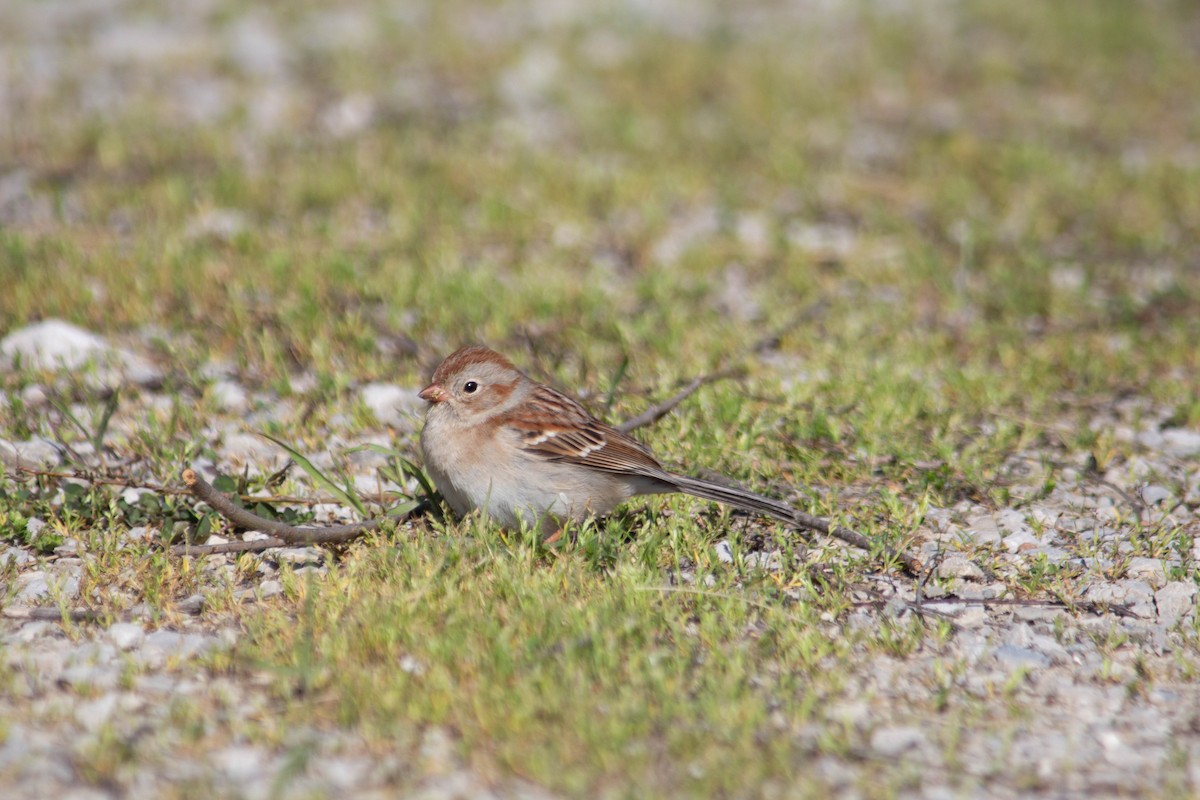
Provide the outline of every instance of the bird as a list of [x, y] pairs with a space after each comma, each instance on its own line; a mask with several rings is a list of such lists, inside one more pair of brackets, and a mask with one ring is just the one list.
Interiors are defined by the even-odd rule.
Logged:
[[531, 379], [504, 356], [484, 346], [470, 345], [451, 353], [436, 368], [431, 383], [418, 393], [429, 405], [420, 440], [427, 473], [452, 510], [459, 518], [478, 510], [507, 529], [538, 528], [549, 541], [558, 538], [566, 524], [604, 515], [634, 496], [680, 492], [793, 524], [798, 512], [788, 504], [738, 488], [667, 470], [643, 443], [596, 418], [575, 400], [547, 385]]

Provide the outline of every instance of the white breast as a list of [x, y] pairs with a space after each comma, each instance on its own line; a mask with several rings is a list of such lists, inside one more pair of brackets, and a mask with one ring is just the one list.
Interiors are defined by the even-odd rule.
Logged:
[[525, 453], [518, 447], [516, 434], [511, 432], [511, 441], [497, 441], [495, 437], [484, 438], [475, 430], [465, 431], [448, 415], [435, 414], [432, 408], [421, 437], [427, 471], [437, 487], [457, 515], [462, 516], [480, 508], [503, 527], [538, 526], [548, 533], [558, 529], [567, 519], [580, 520], [592, 513], [604, 514], [634, 494], [634, 487], [626, 479], [569, 464], [549, 462]]

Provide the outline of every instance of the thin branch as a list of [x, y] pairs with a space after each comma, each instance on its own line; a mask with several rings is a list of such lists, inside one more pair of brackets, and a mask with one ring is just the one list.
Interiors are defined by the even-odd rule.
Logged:
[[614, 427], [624, 433], [628, 433], [656, 422], [670, 412], [699, 389], [704, 386], [721, 380], [742, 375], [744, 371], [739, 368], [726, 368], [709, 374], [700, 376], [691, 381], [679, 392], [665, 401], [655, 405], [638, 415]]
[[[184, 496], [194, 494], [189, 488], [178, 489], [157, 484], [113, 475], [101, 476], [89, 471], [73, 471], [47, 470], [17, 465], [15, 468], [17, 472], [39, 477], [79, 480], [94, 485], [108, 485], [125, 488], [144, 489], [163, 496]], [[330, 496], [305, 497], [290, 495], [259, 495], [239, 494], [238, 499], [246, 503], [256, 503], [312, 506], [317, 505], [340, 504], [340, 500]], [[361, 496], [369, 503], [383, 504], [391, 499], [389, 495], [382, 493], [365, 493]]]
[[[793, 514], [793, 521], [798, 527], [818, 532], [840, 540], [845, 543], [858, 548], [870, 551], [874, 542], [867, 537], [844, 526], [833, 526], [828, 520], [796, 510]], [[885, 545], [882, 552], [889, 558], [898, 562], [911, 574], [918, 576], [922, 574], [923, 566], [922, 562], [913, 556]]]
[[378, 518], [350, 524], [315, 527], [300, 527], [263, 517], [235, 504], [190, 468], [183, 471], [182, 478], [191, 493], [208, 504], [226, 519], [243, 528], [262, 531], [272, 537], [276, 544], [263, 540], [252, 542], [235, 542], [212, 545], [178, 545], [171, 548], [173, 554], [202, 554], [236, 552], [250, 552], [279, 546], [346, 543], [368, 531], [377, 529], [387, 520], [401, 521], [415, 514], [420, 506], [400, 516]]
[[[131, 622], [147, 618], [147, 613], [136, 614], [128, 610], [122, 611], [104, 612], [81, 608], [62, 609], [55, 606], [8, 606], [0, 610], [0, 617], [16, 620], [89, 623], [100, 623], [111, 621]], [[199, 616], [205, 608], [205, 603], [181, 603], [163, 609], [190, 616]], [[257, 601], [253, 594], [235, 602], [244, 606], [252, 604]]]
[[99, 621], [105, 617], [103, 614], [85, 609], [63, 609], [54, 606], [44, 607], [11, 606], [0, 609], [0, 615], [8, 619], [59, 622], [63, 621], [80, 622], [94, 622]]
[[289, 546], [289, 543], [279, 538], [270, 537], [262, 539], [245, 541], [235, 541], [220, 543], [198, 545], [188, 544], [175, 545], [170, 548], [170, 555], [195, 556], [250, 552], [259, 552], [269, 549]]

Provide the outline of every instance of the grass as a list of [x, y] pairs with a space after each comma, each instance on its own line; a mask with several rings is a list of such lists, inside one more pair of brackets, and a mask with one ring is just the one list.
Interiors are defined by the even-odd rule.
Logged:
[[[543, 28], [491, 4], [434, 3], [410, 25], [382, 4], [333, 3], [372, 30], [356, 48], [319, 47], [311, 4], [261, 4], [290, 50], [285, 77], [273, 84], [216, 47], [183, 56], [167, 70], [227, 82], [226, 113], [188, 123], [162, 80], [112, 68], [126, 101], [102, 115], [79, 110], [85, 79], [61, 80], [0, 133], [0, 173], [22, 168], [50, 215], [0, 225], [0, 318], [5, 328], [53, 315], [134, 344], [170, 366], [161, 402], [124, 390], [114, 408], [83, 379], [53, 385], [55, 406], [26, 399], [47, 376], [19, 369], [1, 376], [0, 437], [56, 436], [80, 449], [102, 437], [115, 464], [131, 458], [162, 482], [196, 459], [221, 455], [214, 429], [263, 430], [312, 455], [380, 430], [357, 402], [357, 386], [374, 380], [417, 386], [437, 357], [465, 342], [484, 341], [620, 419], [729, 360], [748, 367], [746, 379], [711, 385], [641, 436], [670, 464], [712, 468], [754, 486], [786, 492], [887, 542], [907, 543], [930, 506], [1021, 504], [1004, 469], [1015, 452], [1045, 460], [1046, 484], [1090, 454], [1101, 471], [1132, 457], [1134, 446], [1093, 421], [1118, 398], [1135, 397], [1179, 426], [1198, 426], [1200, 202], [1195, 11], [1186, 2], [1057, 4], [972, 0], [947, 8], [895, 12], [867, 3], [801, 18], [774, 3], [704, 7], [693, 31], [602, 10]], [[171, 532], [204, 522], [186, 498], [127, 499], [103, 485], [64, 490], [49, 477], [32, 484], [0, 483], [0, 535], [46, 557], [68, 537], [88, 542], [83, 595], [112, 615], [141, 601], [170, 621], [172, 603], [199, 590], [230, 599], [226, 612], [249, 632], [241, 651], [211, 667], [235, 676], [265, 670], [288, 724], [351, 727], [375, 750], [418, 750], [422, 729], [445, 728], [469, 766], [490, 777], [519, 776], [574, 796], [824, 794], [840, 784], [820, 765], [848, 759], [864, 796], [892, 796], [917, 784], [906, 770], [864, 753], [865, 727], [840, 723], [833, 709], [876, 700], [865, 666], [940, 648], [938, 629], [848, 622], [873, 561], [824, 555], [817, 570], [788, 537], [688, 500], [644, 500], [557, 550], [473, 524], [424, 524], [347, 548], [319, 581], [282, 571], [285, 596], [251, 611], [232, 603], [232, 588], [256, 576], [253, 557], [234, 560], [228, 585], [144, 545], [116, 546], [118, 534], [148, 522]], [[902, 714], [937, 737], [954, 781], [976, 780], [955, 755], [956, 722], [1012, 733], [1021, 722], [1013, 687], [994, 687], [1016, 710], [968, 697], [951, 663]], [[288, 403], [281, 417], [257, 425], [220, 411], [208, 390], [216, 360], [268, 405]], [[1070, 592], [1080, 575], [1041, 560], [1008, 586], [1032, 597]], [[1142, 522], [1134, 554], [1185, 554], [1178, 579], [1193, 577], [1185, 532]], [[330, 133], [327, 112], [341, 97], [373, 97], [374, 123], [343, 137]], [[283, 91], [289, 109], [276, 127], [255, 121], [266, 90]], [[203, 24], [223, 36], [245, 13], [230, 1]], [[204, 230], [203, 220], [229, 208], [244, 222], [232, 235]], [[93, 769], [106, 776], [129, 755], [108, 742]], [[779, 548], [781, 570], [761, 572], [749, 556]], [[745, 354], [772, 332], [779, 342], [764, 358]], [[263, 465], [240, 488], [265, 492]], [[86, 75], [86, 47], [63, 54]], [[728, 537], [734, 562], [720, 560], [713, 545]], [[1082, 542], [1083, 555], [1125, 556]], [[396, 448], [415, 453], [412, 437], [399, 433]], [[30, 516], [52, 523], [31, 536]]]
[[[482, 772], [526, 775], [572, 794], [621, 794], [634, 785], [652, 793], [730, 793], [771, 780], [796, 780], [804, 757], [815, 745], [798, 736], [805, 725], [823, 722], [823, 707], [846, 694], [840, 680], [824, 671], [864, 648], [901, 657], [919, 645], [923, 634], [907, 624], [847, 635], [820, 620], [829, 602], [844, 603], [840, 594], [805, 585], [801, 574], [728, 569], [709, 548], [692, 545], [685, 555], [651, 535], [614, 547], [594, 531], [585, 531], [577, 548], [548, 552], [531, 542], [510, 540], [492, 529], [455, 529], [452, 536], [426, 535], [400, 546], [366, 546], [319, 583], [305, 585], [298, 620], [282, 626], [283, 616], [269, 615], [251, 625], [251, 639], [270, 643], [266, 661], [278, 673], [296, 721], [310, 719], [314, 708], [381, 741], [406, 741], [415, 726], [440, 725], [461, 734], [462, 755]], [[830, 730], [819, 748], [846, 751], [853, 739]], [[664, 571], [713, 577], [693, 584], [664, 581]], [[661, 537], [671, 540], [689, 535], [678, 520]]]

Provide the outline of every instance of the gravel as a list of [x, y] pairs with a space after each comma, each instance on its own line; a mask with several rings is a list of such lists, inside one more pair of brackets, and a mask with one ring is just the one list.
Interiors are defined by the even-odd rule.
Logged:
[[[1102, 481], [1090, 476], [1086, 453], [1032, 450], [1012, 455], [1013, 508], [995, 509], [970, 503], [928, 509], [913, 548], [939, 557], [927, 607], [954, 623], [948, 639], [897, 659], [868, 653], [846, 673], [847, 694], [815, 712], [807, 738], [819, 741], [822, 722], [857, 730], [863, 748], [849, 755], [820, 752], [796, 769], [824, 778], [848, 796], [860, 796], [863, 758], [915, 765], [911, 797], [1141, 796], [1177, 786], [1182, 796], [1200, 788], [1200, 686], [1195, 679], [1196, 559], [1200, 557], [1200, 430], [1173, 426], [1180, 417], [1146, 398], [1126, 397], [1089, 411], [1088, 426], [1138, 450], [1134, 458], [1106, 466]], [[271, 722], [280, 701], [249, 667], [229, 674], [207, 668], [206, 658], [234, 647], [243, 629], [209, 610], [209, 595], [285, 603], [278, 565], [323, 570], [328, 554], [317, 548], [287, 548], [263, 554], [249, 571], [224, 555], [199, 562], [198, 586], [161, 615], [127, 587], [103, 587], [129, 596], [128, 619], [108, 625], [30, 619], [29, 611], [78, 605], [87, 569], [100, 554], [74, 540], [48, 554], [25, 545], [0, 544], [5, 616], [0, 618], [0, 665], [7, 680], [0, 696], [0, 781], [5, 798], [146, 798], [162, 796], [546, 797], [539, 787], [478, 772], [460, 759], [453, 732], [430, 725], [413, 760], [369, 754], [348, 730], [278, 731]], [[146, 102], [148, 90], [171, 96], [181, 120], [217, 124], [244, 111], [248, 135], [287, 127], [303, 107], [321, 108], [317, 124], [332, 138], [350, 137], [395, 115], [370, 96], [326, 97], [329, 87], [304, 85], [301, 64], [280, 21], [265, 8], [210, 14], [212, 3], [172, 4], [168, 13], [131, 13], [131, 3], [105, 0], [85, 3], [19, 3], [5, 9], [5, 33], [33, 68], [6, 73], [0, 115], [8, 119], [57, 91], [78, 91], [82, 109], [111, 114]], [[123, 396], [107, 435], [133, 437], [147, 414], [169, 412], [178, 399], [159, 393], [165, 367], [152, 357], [160, 331], [133, 331], [117, 341], [61, 320], [48, 319], [6, 331], [0, 342], [0, 367], [37, 373], [18, 395], [28, 408], [46, 408], [75, 370], [95, 388], [138, 387]], [[568, 64], [540, 43], [502, 70], [498, 85], [513, 136], [536, 138], [554, 115], [555, 86]], [[209, 364], [195, 371], [203, 383], [190, 399], [229, 414], [289, 425], [295, 404], [243, 384], [233, 364]], [[0, 225], [54, 226], [76, 214], [69, 188], [44, 191], [26, 169], [7, 165], [0, 174]], [[241, 418], [209, 430], [209, 470], [271, 472], [288, 459]], [[674, 262], [719, 237], [727, 225], [714, 205], [680, 209], [649, 249], [653, 261]], [[413, 431], [417, 388], [374, 382], [358, 389], [357, 398], [388, 431], [337, 445], [339, 450]], [[337, 50], [340, 35], [364, 42], [385, 29], [367, 14], [348, 9], [316, 17], [295, 11], [315, 50]], [[1033, 604], [1009, 593], [1017, 578], [1045, 563], [1063, 570], [1070, 609]], [[796, 223], [784, 233], [799, 251], [836, 257], [857, 247], [852, 227]], [[237, 208], [199, 209], [188, 226], [188, 237], [233, 243], [254, 221]], [[61, 447], [47, 438], [0, 439], [2, 464], [51, 469], [64, 461]], [[841, 622], [848, 631], [877, 629], [885, 615], [910, 620], [917, 595], [902, 580], [886, 590], [886, 611], [854, 610]], [[666, 30], [703, 30], [690, 5], [635, 3], [633, 11]], [[893, 159], [900, 144], [865, 126], [850, 133], [851, 157], [866, 161]], [[921, 720], [911, 702], [944, 689], [951, 705], [944, 715]], [[350, 460], [356, 482], [373, 492], [377, 462], [367, 452]], [[1155, 524], [1195, 544], [1186, 556], [1148, 540]], [[397, 78], [397, 103], [432, 104], [435, 93]], [[751, 246], [768, 235], [760, 218], [736, 219], [735, 235]], [[726, 303], [750, 309], [738, 269], [725, 275]], [[119, 762], [111, 775], [90, 775], [76, 766], [97, 752]], [[596, 59], [621, 59], [622, 42], [593, 37], [587, 51]], [[117, 546], [136, 548], [159, 532], [145, 525], [126, 532]], [[750, 565], [772, 570], [780, 553], [739, 552]], [[1043, 463], [1059, 463], [1051, 490], [1037, 471]], [[407, 655], [396, 668], [419, 675], [425, 666]], [[733, 563], [733, 547], [725, 540], [715, 546], [720, 561]], [[315, 384], [311, 373], [290, 380], [294, 393]], [[345, 518], [345, 508], [316, 508], [322, 519]], [[29, 520], [27, 534], [45, 533], [44, 520]], [[155, 76], [161, 84], [131, 82], [128, 75]], [[122, 498], [135, 503], [142, 492], [132, 487]]]
[[[1174, 487], [1200, 488], [1200, 466], [1175, 456], [1186, 436], [1138, 437], [1138, 456], [1094, 481], [1082, 470], [1064, 468], [1047, 494], [1043, 477], [1013, 495], [1035, 498], [1003, 510], [967, 504], [928, 510], [914, 545], [937, 567], [923, 591], [927, 610], [954, 624], [946, 642], [897, 660], [875, 655], [845, 676], [862, 702], [841, 702], [822, 712], [829, 722], [858, 732], [866, 757], [923, 765], [922, 795], [934, 796], [956, 782], [988, 789], [988, 795], [1019, 797], [1027, 784], [1006, 776], [1029, 776], [1046, 792], [1062, 795], [1140, 794], [1183, 757], [1189, 766], [1178, 780], [1195, 781], [1190, 759], [1200, 758], [1200, 690], [1181, 666], [1194, 657], [1197, 588], [1192, 578], [1200, 526], [1194, 505], [1178, 504]], [[298, 573], [327, 570], [328, 552], [316, 547], [279, 548], [260, 553], [252, 569], [239, 569], [228, 555], [203, 560], [200, 590], [174, 600], [170, 616], [152, 612], [136, 593], [130, 595], [129, 618], [107, 626], [75, 624], [69, 637], [58, 622], [18, 618], [30, 609], [78, 604], [86, 569], [98, 555], [90, 542], [68, 538], [48, 553], [13, 544], [0, 546], [0, 563], [9, 566], [7, 618], [0, 618], [0, 662], [13, 678], [0, 710], [11, 722], [0, 745], [0, 774], [10, 797], [87, 796], [97, 790], [72, 765], [115, 739], [128, 742], [133, 761], [111, 783], [129, 796], [156, 796], [180, 780], [213, 793], [269, 798], [283, 779], [294, 793], [367, 795], [403, 785], [410, 796], [505, 796], [455, 757], [450, 733], [430, 733], [426, 749], [449, 763], [417, 769], [400, 762], [382, 769], [341, 732], [310, 732], [304, 744], [256, 744], [227, 732], [258, 727], [274, 700], [252, 674], [216, 675], [203, 666], [205, 657], [233, 646], [242, 633], [209, 612], [208, 594], [226, 592], [248, 604], [283, 598], [282, 564]], [[1002, 736], [986, 725], [969, 725], [956, 734], [954, 769], [945, 759], [944, 724], [915, 717], [910, 708], [946, 679], [951, 703], [975, 702], [986, 715], [1000, 697], [1026, 721]], [[209, 471], [274, 470], [287, 456], [236, 422], [212, 428]], [[392, 442], [397, 428], [412, 431], [410, 388], [375, 383], [358, 395], [386, 429], [352, 440], [332, 431], [329, 450]], [[207, 397], [221, 412], [267, 414], [285, 422], [293, 407], [268, 395], [252, 394], [225, 365], [210, 365]], [[1073, 576], [1065, 586], [1071, 608], [1028, 602], [1012, 590], [1028, 570], [1041, 563], [1058, 565]], [[847, 629], [876, 629], [883, 618], [910, 619], [917, 597], [910, 582], [889, 583], [881, 612], [855, 611], [844, 622]], [[745, 540], [716, 542], [717, 561], [778, 570], [780, 551], [755, 549]], [[188, 745], [170, 709], [188, 703], [220, 723], [200, 747]], [[0, 442], [0, 454], [27, 464], [56, 463], [61, 456], [53, 442], [36, 439]], [[346, 461], [356, 486], [374, 492], [384, 457], [365, 449]], [[809, 769], [853, 786], [855, 763], [821, 754]], [[1150, 512], [1188, 546], [1184, 553], [1151, 544], [1146, 533]], [[5, 340], [42, 354], [37, 338], [61, 330], [41, 324], [11, 332]], [[133, 350], [84, 331], [76, 338], [88, 356]], [[139, 411], [121, 406], [111, 421], [115, 436], [137, 428]], [[140, 547], [159, 532], [145, 525], [122, 534], [119, 547]], [[1023, 465], [1047, 460], [1046, 453], [1014, 454], [1013, 474], [1034, 481]], [[420, 676], [427, 667], [417, 655], [405, 655], [396, 668]], [[334, 505], [313, 509], [323, 520], [344, 521], [348, 510]], [[29, 519], [24, 528], [31, 538], [53, 531], [45, 520]], [[312, 750], [303, 770], [289, 766], [293, 747]], [[118, 492], [126, 503], [138, 504], [148, 491], [132, 487]], [[1144, 408], [1127, 416], [1169, 418]], [[142, 390], [147, 408], [157, 405], [152, 389]], [[332, 465], [330, 452], [313, 459]], [[532, 797], [541, 790], [519, 784]]]

